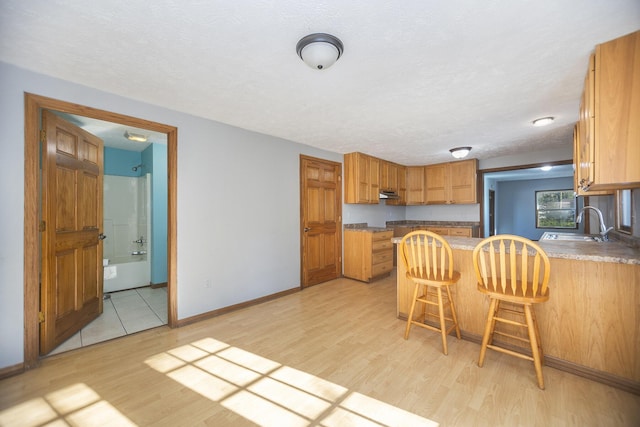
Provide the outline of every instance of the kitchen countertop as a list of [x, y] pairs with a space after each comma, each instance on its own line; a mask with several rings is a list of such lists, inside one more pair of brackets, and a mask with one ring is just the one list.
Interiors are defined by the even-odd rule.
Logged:
[[[543, 248], [550, 258], [557, 258], [573, 260], [578, 260], [630, 264], [640, 265], [640, 250], [615, 241], [604, 242], [556, 241], [538, 241], [538, 245]], [[472, 251], [483, 238], [473, 238], [449, 236], [444, 236], [452, 249], [459, 249]], [[392, 242], [396, 244], [400, 242], [403, 237], [393, 237]]]
[[366, 224], [368, 223], [356, 223], [352, 224], [344, 224], [344, 229], [351, 231], [372, 232], [376, 232], [393, 231], [393, 228], [381, 227], [371, 227]]
[[479, 227], [479, 222], [459, 221], [438, 221], [416, 220], [403, 220], [399, 221], [387, 221], [386, 224], [387, 228], [400, 227], [426, 226], [443, 227], [455, 228], [458, 227]]
[[393, 229], [392, 228], [376, 227], [350, 227], [344, 229], [349, 231], [364, 232], [380, 232], [391, 231], [392, 233]]

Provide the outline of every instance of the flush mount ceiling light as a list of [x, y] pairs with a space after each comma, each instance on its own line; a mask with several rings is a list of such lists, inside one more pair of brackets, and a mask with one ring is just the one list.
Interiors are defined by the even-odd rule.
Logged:
[[533, 120], [532, 124], [535, 126], [545, 126], [550, 124], [554, 121], [554, 117], [549, 116], [549, 117], [538, 118], [538, 119]]
[[552, 168], [553, 167], [549, 165], [545, 165], [545, 166], [540, 167], [541, 170], [547, 172], [545, 171], [550, 171]]
[[323, 33], [315, 33], [306, 36], [299, 40], [296, 46], [296, 51], [298, 55], [306, 64], [315, 69], [321, 70], [331, 67], [343, 53], [344, 49], [342, 42], [334, 36]]
[[451, 153], [453, 157], [458, 159], [463, 158], [467, 156], [471, 150], [471, 147], [456, 147], [458, 148], [453, 148], [449, 150]]
[[129, 140], [139, 142], [147, 142], [148, 138], [147, 136], [140, 134], [133, 133], [126, 131], [125, 130], [124, 136]]

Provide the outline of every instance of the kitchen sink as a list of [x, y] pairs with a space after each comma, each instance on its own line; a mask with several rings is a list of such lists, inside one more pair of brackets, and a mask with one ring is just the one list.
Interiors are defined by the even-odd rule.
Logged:
[[546, 232], [541, 236], [540, 240], [566, 241], [574, 241], [597, 242], [602, 242], [603, 240], [600, 235], [591, 235], [570, 233], [552, 232]]

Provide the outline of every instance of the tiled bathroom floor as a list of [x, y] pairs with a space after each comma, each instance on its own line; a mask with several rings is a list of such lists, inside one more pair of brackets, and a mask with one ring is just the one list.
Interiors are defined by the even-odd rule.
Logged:
[[145, 287], [111, 293], [111, 298], [105, 299], [103, 305], [103, 314], [51, 352], [49, 355], [56, 354], [89, 345], [167, 324], [167, 288], [155, 288]]

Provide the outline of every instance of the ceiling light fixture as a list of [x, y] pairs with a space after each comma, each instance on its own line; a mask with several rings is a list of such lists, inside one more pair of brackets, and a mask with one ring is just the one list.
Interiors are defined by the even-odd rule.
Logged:
[[147, 136], [140, 134], [132, 133], [128, 131], [125, 131], [124, 136], [126, 138], [129, 140], [137, 142], [147, 142], [148, 138]]
[[545, 126], [550, 124], [554, 121], [554, 117], [549, 116], [549, 117], [538, 118], [538, 119], [533, 120], [532, 124], [535, 126]]
[[550, 171], [552, 168], [553, 167], [549, 165], [545, 165], [545, 166], [540, 167], [541, 170], [547, 172], [545, 171]]
[[460, 159], [466, 157], [469, 153], [471, 151], [471, 147], [456, 147], [458, 148], [453, 148], [449, 150], [454, 158]]
[[296, 46], [296, 51], [298, 55], [306, 64], [315, 69], [321, 70], [331, 67], [343, 53], [344, 49], [342, 42], [337, 37], [323, 33], [315, 33], [306, 36], [299, 40]]

